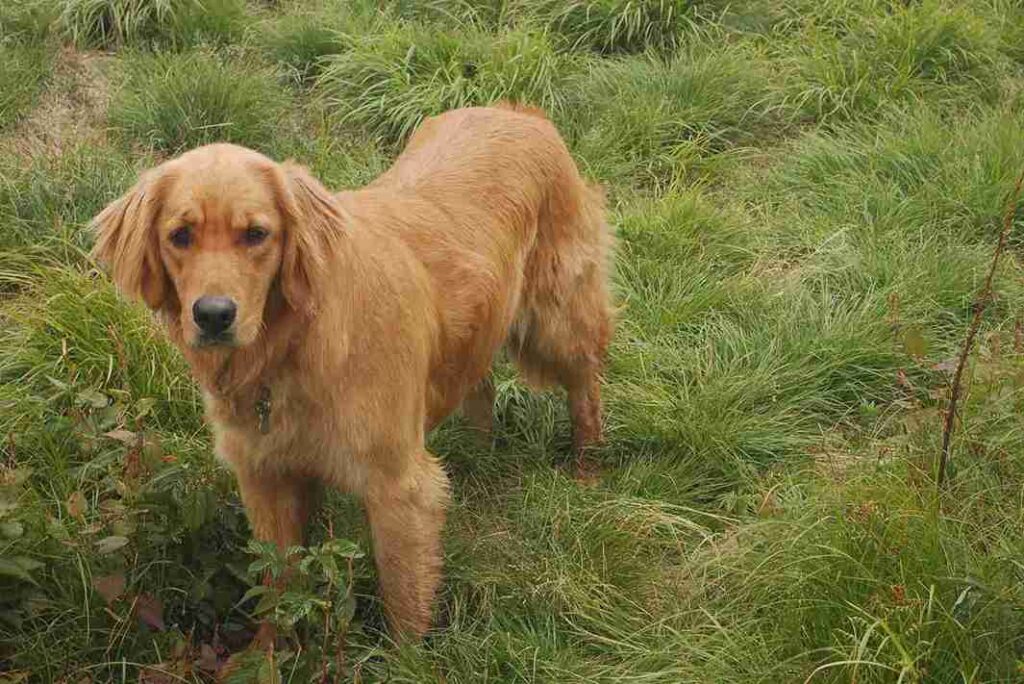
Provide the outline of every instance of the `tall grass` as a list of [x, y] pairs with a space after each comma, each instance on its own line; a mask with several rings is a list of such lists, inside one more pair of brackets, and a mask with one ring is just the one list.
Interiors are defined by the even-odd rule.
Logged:
[[519, 30], [493, 35], [474, 29], [455, 33], [432, 27], [413, 24], [400, 24], [381, 33], [357, 37], [351, 49], [326, 59], [318, 84], [337, 120], [343, 124], [353, 125], [384, 142], [394, 144], [404, 139], [423, 118], [456, 107], [491, 103], [504, 99], [525, 102], [554, 110], [558, 110], [566, 98], [564, 85], [577, 69], [579, 58], [558, 53], [544, 34]]
[[[943, 350], [957, 341], [998, 231], [1003, 194], [1024, 155], [1019, 118], [999, 112], [946, 119], [927, 107], [889, 116], [882, 125], [857, 124], [845, 127], [836, 135], [809, 134], [789, 149], [787, 159], [770, 178], [748, 179], [755, 202], [781, 201], [777, 232], [778, 258], [800, 263], [807, 281], [823, 291], [840, 292], [875, 290], [895, 299], [892, 313]], [[1001, 301], [1016, 301], [1021, 292], [1015, 276], [1000, 278]], [[999, 320], [1016, 315], [1013, 309], [996, 304], [989, 314]]]
[[52, 58], [51, 52], [43, 47], [10, 45], [0, 41], [0, 130], [9, 129], [32, 105], [45, 80]]
[[13, 42], [38, 44], [46, 39], [59, 13], [59, 8], [56, 3], [45, 0], [20, 0], [16, 2], [5, 3], [0, 9], [0, 42], [6, 43]]
[[456, 27], [473, 27], [484, 30], [493, 31], [512, 26], [520, 20], [523, 13], [515, 0], [390, 0], [385, 7], [397, 18], [433, 23], [439, 26]]
[[115, 48], [127, 45], [163, 45], [180, 46], [202, 41], [226, 42], [239, 35], [244, 17], [244, 4], [239, 0], [60, 0], [56, 3], [60, 10], [57, 24], [66, 37], [79, 47]]
[[751, 142], [766, 134], [783, 119], [777, 115], [778, 99], [767, 86], [769, 75], [755, 53], [745, 48], [721, 48], [710, 42], [684, 49], [670, 59], [657, 56], [603, 61], [578, 77], [575, 99], [564, 108], [567, 127], [574, 137], [574, 147], [591, 173], [607, 181], [632, 181], [641, 185], [659, 185], [685, 178], [694, 166], [706, 162], [712, 154]]
[[521, 2], [521, 6], [532, 20], [538, 21], [567, 41], [569, 49], [589, 49], [604, 54], [641, 52], [648, 49], [669, 50], [677, 47], [686, 40], [691, 19], [689, 13], [694, 3], [690, 0], [603, 0], [596, 2], [543, 0], [536, 3]]
[[153, 55], [138, 54], [127, 62], [125, 83], [112, 102], [109, 121], [125, 141], [150, 147], [169, 153], [180, 152], [188, 148], [216, 141], [235, 142], [270, 152], [290, 136], [287, 112], [291, 97], [274, 70], [246, 57], [232, 58], [219, 53], [202, 51], [185, 54]]
[[791, 99], [809, 115], [822, 120], [849, 119], [855, 116], [869, 116], [893, 102], [916, 102], [921, 98], [956, 99], [962, 102], [991, 101], [997, 96], [1006, 64], [1000, 49], [1000, 41], [989, 18], [968, 5], [949, 7], [945, 3], [931, 1], [898, 8], [886, 14], [848, 12], [833, 24], [823, 17], [819, 22], [809, 20], [794, 38], [797, 42], [792, 58], [796, 76], [791, 87]]
[[300, 83], [308, 83], [318, 75], [324, 58], [345, 51], [353, 46], [356, 36], [373, 31], [375, 24], [383, 15], [381, 10], [368, 3], [330, 1], [310, 4], [298, 2], [291, 3], [282, 13], [267, 18], [256, 27], [254, 40], [267, 54], [269, 58], [289, 69]]
[[437, 25], [472, 27], [493, 31], [518, 26], [526, 26], [552, 34], [561, 48], [570, 51], [590, 51], [600, 54], [638, 53], [648, 50], [670, 51], [686, 42], [694, 25], [693, 9], [696, 4], [690, 0], [599, 0], [595, 1], [515, 0], [429, 0], [425, 2], [394, 0], [385, 6], [398, 17], [433, 23]]
[[14, 252], [36, 247], [53, 254], [64, 254], [67, 260], [76, 261], [88, 250], [92, 239], [85, 225], [111, 200], [119, 195], [135, 177], [139, 167], [146, 163], [146, 158], [131, 161], [115, 151], [84, 146], [68, 150], [57, 159], [37, 158], [28, 163], [13, 154], [0, 157], [0, 218], [5, 228], [0, 235], [0, 250]]

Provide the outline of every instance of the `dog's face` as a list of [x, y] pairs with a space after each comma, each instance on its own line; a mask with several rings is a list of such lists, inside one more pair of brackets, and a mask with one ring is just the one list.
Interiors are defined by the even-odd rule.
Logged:
[[194, 347], [249, 345], [260, 335], [270, 298], [296, 310], [309, 312], [316, 275], [323, 269], [324, 242], [340, 229], [338, 210], [329, 193], [303, 169], [290, 164], [281, 165], [253, 151], [232, 145], [219, 144], [198, 148], [147, 172], [130, 192], [107, 207], [95, 220], [99, 237], [93, 254], [111, 267], [114, 282], [128, 295], [142, 298], [151, 309], [168, 311], [184, 343]]
[[268, 293], [281, 268], [285, 225], [270, 177], [274, 170], [257, 157], [232, 151], [211, 153], [206, 148], [180, 158], [166, 171], [161, 205], [153, 228], [160, 260], [180, 304], [182, 334], [194, 346], [250, 344], [258, 334]]

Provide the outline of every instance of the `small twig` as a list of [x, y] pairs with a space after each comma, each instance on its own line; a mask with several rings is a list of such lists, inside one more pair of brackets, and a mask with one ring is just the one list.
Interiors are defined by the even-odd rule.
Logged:
[[333, 581], [329, 580], [326, 594], [328, 597], [328, 606], [324, 613], [324, 623], [323, 627], [324, 633], [322, 641], [320, 657], [321, 657], [321, 669], [320, 684], [328, 684], [329, 664], [329, 659], [327, 655], [327, 651], [331, 622], [331, 609], [333, 605], [331, 602], [333, 595]]
[[[339, 630], [336, 640], [336, 682], [340, 682], [344, 670], [345, 662], [346, 638], [350, 624], [345, 624]], [[350, 600], [353, 589], [354, 565], [353, 558], [349, 557], [347, 561], [346, 600]], [[353, 675], [354, 680], [358, 678], [358, 672]]]
[[945, 415], [943, 432], [942, 447], [937, 475], [937, 487], [941, 489], [944, 483], [951, 446], [951, 441], [961, 387], [961, 381], [964, 368], [982, 319], [984, 311], [992, 296], [992, 281], [1013, 224], [1024, 178], [1024, 170], [1017, 179], [1013, 190], [1008, 200], [1004, 216], [1003, 225], [993, 256], [990, 268], [981, 291], [973, 305], [973, 317], [967, 331], [967, 335], [960, 353], [951, 386], [950, 397]]
[[[331, 611], [333, 607], [333, 603], [334, 587], [333, 578], [329, 578], [326, 594], [328, 598], [328, 606], [324, 613], [324, 623], [323, 628], [324, 632], [321, 647], [321, 676], [320, 680], [321, 684], [329, 684], [328, 676], [329, 672], [328, 643], [331, 630]], [[328, 520], [328, 539], [334, 539], [333, 524], [333, 520]]]

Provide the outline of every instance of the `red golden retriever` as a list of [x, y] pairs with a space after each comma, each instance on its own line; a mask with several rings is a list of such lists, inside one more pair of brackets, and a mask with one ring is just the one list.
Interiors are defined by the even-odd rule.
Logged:
[[578, 454], [601, 439], [600, 373], [612, 331], [608, 279], [611, 240], [600, 193], [585, 183], [556, 129], [538, 110], [502, 105], [455, 110], [424, 121], [390, 170], [364, 189], [332, 195], [300, 165], [275, 162], [251, 150], [223, 143], [197, 148], [144, 173], [133, 188], [97, 215], [95, 256], [108, 266], [119, 290], [158, 311], [171, 340], [184, 354], [201, 386], [218, 456], [234, 470], [254, 535], [284, 547], [301, 544], [314, 484], [321, 482], [361, 496], [367, 509], [386, 616], [396, 637], [417, 638], [427, 631], [442, 564], [441, 533], [449, 494], [445, 470], [425, 448], [425, 434], [461, 405], [470, 423], [488, 431], [494, 398], [489, 374], [494, 356], [504, 344], [527, 380], [536, 385], [559, 384], [566, 388]]

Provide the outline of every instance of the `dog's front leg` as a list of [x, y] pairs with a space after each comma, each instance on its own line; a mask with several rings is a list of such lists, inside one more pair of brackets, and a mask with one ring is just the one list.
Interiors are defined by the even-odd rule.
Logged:
[[[283, 553], [290, 547], [302, 544], [313, 495], [313, 485], [309, 479], [242, 466], [235, 470], [240, 492], [253, 535], [257, 540], [273, 542]], [[269, 622], [263, 621], [254, 641], [265, 648], [271, 647], [276, 638], [275, 630]], [[288, 580], [287, 574], [279, 580], [279, 586], [286, 584]], [[272, 579], [269, 575], [263, 579], [268, 586]]]
[[374, 553], [386, 615], [395, 640], [419, 639], [430, 626], [433, 600], [441, 575], [443, 558], [441, 536], [449, 494], [447, 477], [437, 460], [423, 448], [410, 456], [404, 456], [401, 468], [393, 470], [377, 470], [368, 478], [365, 502], [373, 537]]
[[283, 551], [290, 547], [302, 544], [313, 494], [311, 481], [307, 478], [259, 469], [243, 467], [236, 470], [238, 485], [254, 537], [259, 540], [273, 542]]

